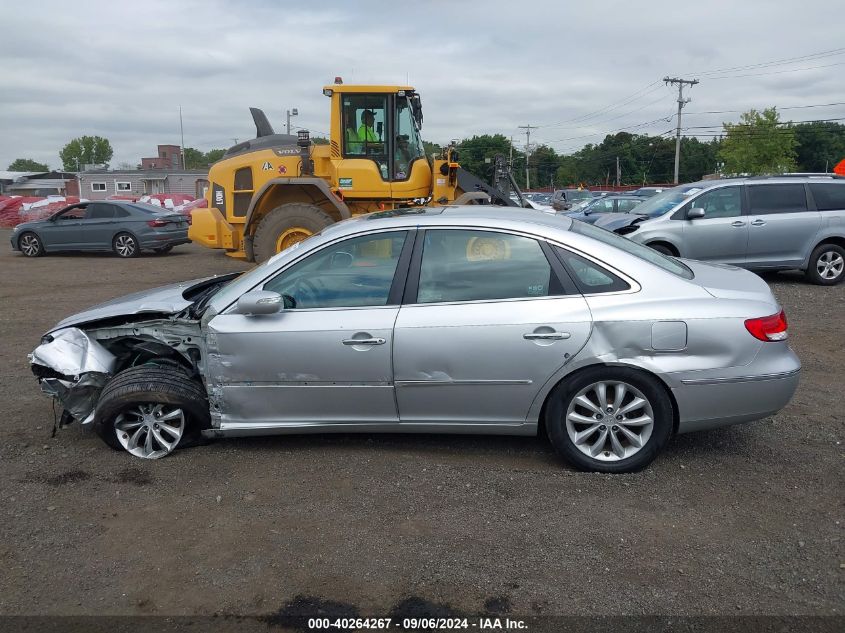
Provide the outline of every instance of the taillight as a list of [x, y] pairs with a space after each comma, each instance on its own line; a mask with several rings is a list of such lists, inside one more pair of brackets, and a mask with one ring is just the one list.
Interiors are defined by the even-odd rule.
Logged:
[[745, 327], [754, 337], [762, 341], [782, 341], [788, 338], [788, 325], [785, 313], [782, 309], [781, 312], [777, 314], [764, 317], [745, 320]]
[[151, 220], [147, 222], [148, 226], [153, 227], [161, 227], [165, 226], [169, 223], [167, 220], [161, 219], [154, 219], [156, 220]]

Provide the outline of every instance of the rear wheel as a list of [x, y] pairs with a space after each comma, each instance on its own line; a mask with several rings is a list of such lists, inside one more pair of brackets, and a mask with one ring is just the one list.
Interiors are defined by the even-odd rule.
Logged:
[[332, 218], [320, 208], [313, 205], [302, 203], [289, 203], [278, 207], [272, 211], [260, 221], [254, 239], [255, 258], [257, 262], [263, 262], [279, 252], [317, 233], [333, 222]]
[[24, 232], [19, 238], [18, 243], [18, 247], [23, 254], [28, 257], [37, 257], [44, 254], [44, 250], [43, 245], [39, 237], [35, 233], [29, 232]]
[[812, 282], [819, 285], [834, 285], [845, 279], [845, 249], [835, 244], [822, 244], [815, 248], [811, 255], [806, 273], [807, 278]]
[[128, 233], [119, 233], [113, 240], [113, 250], [118, 257], [127, 258], [137, 257], [140, 253], [140, 249], [136, 238]]
[[659, 453], [667, 442], [672, 430], [672, 407], [670, 399], [658, 381], [647, 374], [632, 369], [616, 367], [597, 367], [583, 372], [557, 386], [551, 395], [546, 410], [545, 422], [548, 435], [557, 452], [567, 461], [581, 470], [611, 473], [634, 472], [647, 466]]
[[182, 447], [199, 439], [201, 429], [209, 427], [209, 410], [204, 388], [199, 382], [190, 378], [185, 371], [175, 367], [164, 367], [145, 365], [120, 372], [105, 385], [97, 404], [95, 420], [95, 428], [103, 440], [113, 448], [125, 450], [134, 456], [146, 459], [155, 459], [166, 456], [178, 447]]

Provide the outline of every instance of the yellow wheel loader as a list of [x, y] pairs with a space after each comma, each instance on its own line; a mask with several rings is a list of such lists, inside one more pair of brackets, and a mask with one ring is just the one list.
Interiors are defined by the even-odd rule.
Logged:
[[276, 134], [262, 110], [250, 108], [256, 127], [256, 138], [234, 145], [210, 168], [206, 207], [193, 210], [189, 238], [211, 248], [225, 249], [229, 256], [260, 262], [334, 223], [357, 214], [418, 206], [481, 202], [514, 205], [509, 197], [459, 168], [455, 147], [448, 147], [438, 159], [426, 156], [420, 133], [423, 117], [420, 97], [412, 87], [392, 85], [344, 85], [339, 77], [322, 91], [331, 101], [329, 145], [314, 145], [305, 129], [294, 135]]

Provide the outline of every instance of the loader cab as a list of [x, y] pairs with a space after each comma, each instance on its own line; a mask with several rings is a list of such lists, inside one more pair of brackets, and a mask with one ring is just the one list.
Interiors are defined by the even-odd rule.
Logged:
[[335, 84], [324, 89], [324, 93], [332, 98], [332, 150], [337, 188], [342, 191], [345, 198], [389, 197], [395, 199], [425, 197], [431, 192], [431, 168], [427, 162], [420, 132], [422, 121], [421, 100], [412, 88], [399, 86], [347, 86]]

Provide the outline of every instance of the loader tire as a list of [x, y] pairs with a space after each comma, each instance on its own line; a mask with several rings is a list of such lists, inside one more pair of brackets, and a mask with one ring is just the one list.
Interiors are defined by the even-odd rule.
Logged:
[[255, 234], [253, 243], [256, 262], [262, 263], [277, 253], [319, 232], [326, 227], [333, 223], [333, 219], [317, 206], [304, 203], [287, 203], [272, 210], [260, 221]]

